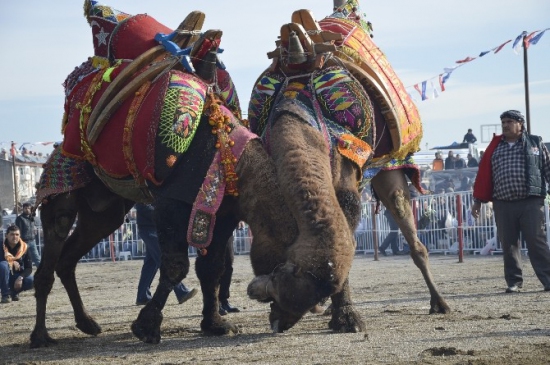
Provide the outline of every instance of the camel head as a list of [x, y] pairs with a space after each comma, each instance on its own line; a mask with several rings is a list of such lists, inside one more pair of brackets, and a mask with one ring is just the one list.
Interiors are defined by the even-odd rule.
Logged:
[[[281, 332], [290, 328], [302, 318], [310, 309], [333, 293], [334, 289], [334, 284], [329, 274], [328, 279], [323, 279], [317, 276], [311, 271], [307, 271], [300, 266], [290, 262], [287, 262], [277, 267], [270, 275], [262, 275], [255, 277], [249, 285], [247, 291], [250, 298], [264, 302], [269, 301], [273, 301], [271, 306], [272, 310], [270, 317], [271, 326], [274, 332]], [[331, 272], [330, 262], [327, 268], [326, 272]]]

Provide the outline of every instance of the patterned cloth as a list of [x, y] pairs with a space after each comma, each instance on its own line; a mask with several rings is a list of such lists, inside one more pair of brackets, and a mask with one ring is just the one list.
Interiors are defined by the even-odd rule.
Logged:
[[84, 186], [90, 182], [93, 175], [93, 171], [88, 163], [82, 159], [70, 157], [62, 153], [62, 149], [60, 145], [52, 153], [43, 167], [43, 171], [38, 184], [35, 207], [44, 202], [47, 197], [51, 195], [55, 195], [75, 190]]

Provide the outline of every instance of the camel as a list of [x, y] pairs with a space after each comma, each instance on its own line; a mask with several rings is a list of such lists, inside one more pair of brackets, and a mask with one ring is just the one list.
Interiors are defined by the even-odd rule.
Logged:
[[115, 34], [104, 43], [94, 36], [95, 54], [69, 75], [65, 83], [66, 96], [63, 143], [56, 148], [45, 165], [37, 191], [37, 196], [44, 233], [44, 246], [41, 264], [35, 275], [36, 323], [30, 337], [31, 348], [48, 346], [57, 342], [49, 335], [46, 325], [46, 305], [56, 272], [66, 290], [73, 308], [77, 328], [86, 334], [98, 335], [102, 328], [85, 309], [76, 283], [75, 270], [80, 258], [102, 239], [119, 227], [135, 202], [154, 202], [162, 258], [160, 281], [152, 299], [141, 311], [131, 327], [135, 336], [146, 343], [159, 343], [163, 308], [174, 285], [184, 279], [189, 270], [188, 247], [192, 245], [197, 248], [196, 270], [203, 296], [201, 330], [207, 334], [218, 335], [239, 332], [237, 327], [218, 314], [219, 281], [224, 269], [224, 254], [227, 241], [241, 219], [249, 222], [259, 240], [276, 240], [288, 246], [297, 234], [297, 226], [284, 203], [276, 180], [274, 166], [258, 138], [243, 125], [236, 93], [230, 77], [218, 57], [222, 31], [212, 30], [200, 33], [205, 14], [192, 11], [174, 33], [145, 14], [133, 16], [85, 0], [85, 14], [93, 30]]
[[330, 296], [332, 303], [332, 316], [328, 327], [337, 332], [356, 332], [365, 330], [365, 324], [352, 304], [348, 277], [355, 251], [354, 232], [359, 222], [361, 205], [360, 186], [369, 178], [376, 197], [390, 210], [410, 247], [410, 255], [421, 272], [430, 292], [430, 313], [450, 313], [450, 308], [438, 291], [430, 270], [427, 250], [417, 237], [406, 174], [420, 191], [419, 170], [411, 161], [411, 154], [417, 150], [422, 134], [420, 119], [417, 110], [384, 57], [369, 37], [369, 23], [362, 21], [357, 1], [351, 0], [336, 9], [334, 14], [317, 23], [309, 10], [294, 11], [291, 23], [282, 26], [276, 50], [267, 54], [274, 62], [259, 78], [252, 93], [249, 109], [249, 120], [252, 131], [261, 136], [265, 147], [274, 161], [278, 182], [286, 203], [298, 225], [298, 236], [289, 247], [274, 241], [252, 242], [251, 259], [255, 277], [248, 287], [249, 298], [271, 303], [270, 322], [273, 332], [287, 331], [318, 303]]

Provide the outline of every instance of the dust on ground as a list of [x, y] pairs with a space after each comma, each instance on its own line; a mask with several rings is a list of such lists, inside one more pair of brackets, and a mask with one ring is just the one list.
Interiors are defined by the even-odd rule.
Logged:
[[[247, 299], [246, 288], [253, 276], [248, 256], [236, 256], [230, 302], [241, 309], [240, 313], [230, 314], [225, 317], [241, 328], [241, 333], [233, 336], [213, 337], [204, 336], [200, 331], [202, 298], [198, 295], [182, 305], [178, 305], [175, 295], [171, 295], [163, 312], [162, 341], [159, 345], [143, 344], [132, 335], [130, 327], [141, 307], [135, 306], [137, 284], [142, 261], [83, 263], [77, 267], [77, 278], [83, 300], [88, 311], [102, 327], [103, 332], [95, 337], [86, 335], [76, 329], [71, 307], [65, 291], [57, 279], [48, 301], [47, 324], [50, 335], [60, 342], [48, 348], [29, 349], [29, 337], [34, 325], [35, 303], [32, 291], [21, 294], [19, 302], [0, 305], [0, 363], [17, 364], [248, 364], [497, 364], [550, 364], [550, 292], [544, 292], [528, 261], [524, 257], [524, 291], [517, 294], [504, 294], [503, 265], [501, 256], [466, 256], [463, 264], [458, 262], [457, 256], [431, 255], [430, 260], [434, 279], [454, 312], [447, 315], [429, 315], [429, 294], [420, 273], [408, 256], [384, 257], [375, 262], [372, 256], [356, 256], [350, 275], [353, 298], [367, 325], [367, 333], [337, 334], [328, 330], [329, 316], [307, 314], [294, 328], [283, 334], [271, 334], [268, 319], [269, 305]], [[198, 281], [193, 271], [184, 282], [190, 287], [198, 287]]]

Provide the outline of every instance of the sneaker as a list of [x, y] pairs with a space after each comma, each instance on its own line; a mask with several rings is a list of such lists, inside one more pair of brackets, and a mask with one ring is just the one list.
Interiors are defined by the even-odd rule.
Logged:
[[199, 291], [195, 288], [194, 288], [191, 290], [185, 295], [180, 299], [178, 301], [179, 304], [182, 304], [187, 301], [194, 297], [198, 292]]
[[144, 301], [136, 301], [135, 305], [138, 306], [142, 306], [147, 304], [150, 300], [146, 300]]
[[8, 296], [3, 296], [1, 299], [0, 303], [4, 304], [6, 303], [10, 303], [11, 301], [10, 297]]
[[521, 288], [520, 286], [516, 285], [512, 285], [507, 288], [505, 292], [508, 293], [519, 293]]
[[12, 294], [12, 301], [19, 301], [19, 296], [18, 294], [14, 294], [13, 296]]

